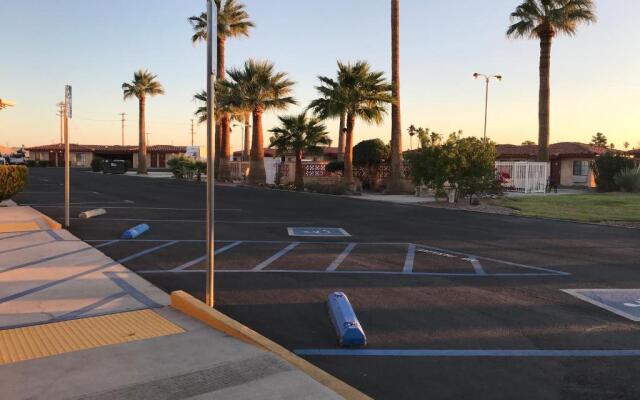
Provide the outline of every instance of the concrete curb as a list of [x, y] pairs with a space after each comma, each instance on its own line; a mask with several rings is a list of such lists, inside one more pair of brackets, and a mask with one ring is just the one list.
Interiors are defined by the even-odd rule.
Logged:
[[361, 400], [371, 400], [373, 399], [324, 371], [272, 341], [222, 313], [209, 307], [184, 291], [176, 291], [171, 293], [171, 306], [187, 315], [199, 320], [215, 329], [244, 342], [269, 351], [283, 359], [315, 380], [346, 399]]
[[61, 224], [55, 221], [51, 218], [40, 212], [32, 208], [31, 208], [34, 212], [38, 213], [40, 216], [44, 221], [51, 229], [52, 230], [61, 230], [62, 228]]

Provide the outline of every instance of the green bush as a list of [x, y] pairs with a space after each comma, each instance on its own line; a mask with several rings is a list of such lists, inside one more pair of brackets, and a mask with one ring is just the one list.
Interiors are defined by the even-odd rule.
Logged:
[[104, 159], [99, 157], [94, 157], [91, 162], [91, 168], [93, 172], [101, 172], [103, 171]]
[[603, 192], [611, 192], [620, 190], [620, 186], [615, 181], [615, 177], [624, 170], [633, 169], [634, 165], [633, 160], [615, 152], [608, 151], [596, 159], [594, 166], [595, 179], [598, 191]]
[[18, 166], [12, 165], [8, 166], [0, 166], [0, 201], [9, 199], [24, 188], [27, 182], [28, 172], [28, 168], [24, 166]]
[[44, 168], [49, 167], [49, 161], [47, 160], [41, 160], [39, 161], [38, 162], [38, 166]]
[[183, 156], [175, 157], [167, 161], [167, 166], [168, 164], [170, 170], [176, 179], [180, 180], [185, 179], [191, 180], [196, 172], [196, 164], [193, 159]]
[[334, 195], [344, 195], [349, 193], [349, 186], [340, 183], [338, 184], [326, 184], [314, 183], [310, 183], [305, 185], [305, 190], [309, 192]]
[[33, 168], [38, 166], [38, 163], [34, 160], [26, 160], [26, 166], [29, 168]]
[[325, 171], [330, 172], [328, 173], [343, 172], [344, 170], [344, 161], [334, 160], [325, 165]]
[[622, 171], [614, 177], [614, 183], [620, 187], [622, 191], [629, 192], [640, 192], [640, 166], [633, 169], [626, 169]]

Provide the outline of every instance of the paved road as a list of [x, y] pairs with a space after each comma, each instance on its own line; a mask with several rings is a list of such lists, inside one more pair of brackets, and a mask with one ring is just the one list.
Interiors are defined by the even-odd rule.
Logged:
[[[636, 230], [370, 202], [327, 196], [222, 186], [217, 188], [216, 236], [218, 244], [217, 304], [222, 311], [292, 350], [296, 350], [317, 365], [378, 399], [514, 399], [639, 398], [640, 392], [637, 376], [640, 371], [640, 327], [634, 322], [561, 291], [565, 289], [598, 288], [639, 289], [640, 231]], [[94, 207], [107, 207], [108, 215], [90, 221], [73, 219], [71, 231], [116, 260], [139, 254], [128, 266], [164, 290], [184, 289], [198, 296], [203, 296], [204, 214], [204, 188], [201, 184], [73, 171], [72, 214]], [[331, 354], [338, 347], [325, 307], [326, 296], [337, 289], [347, 292], [369, 337], [367, 349], [381, 350], [372, 354]], [[62, 216], [62, 171], [58, 169], [33, 169], [28, 188], [15, 200], [32, 205], [56, 219]], [[288, 237], [287, 227], [340, 227], [352, 236], [325, 238]], [[138, 241], [114, 242], [123, 230], [144, 221], [153, 228]]]

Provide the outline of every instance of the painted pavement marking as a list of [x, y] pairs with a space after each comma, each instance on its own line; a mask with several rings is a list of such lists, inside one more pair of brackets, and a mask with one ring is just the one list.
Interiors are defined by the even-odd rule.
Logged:
[[352, 236], [342, 228], [311, 227], [288, 227], [287, 230], [289, 236], [298, 237], [347, 237]]
[[336, 258], [331, 264], [327, 267], [326, 272], [329, 272], [336, 271], [340, 264], [345, 260], [355, 247], [356, 247], [357, 243], [349, 243], [346, 247]]
[[[197, 258], [170, 270], [173, 272], [182, 271], [203, 261], [208, 257], [206, 255]], [[244, 242], [241, 241], [237, 241], [216, 250], [214, 254], [217, 255], [224, 253], [226, 251], [238, 246]]]
[[275, 254], [266, 260], [256, 266], [251, 270], [255, 272], [261, 271], [296, 247], [301, 243], [299, 242], [293, 242], [286, 247]]
[[472, 265], [476, 274], [481, 275], [487, 275], [487, 273], [483, 268], [481, 264], [476, 258], [469, 257], [467, 258], [462, 259], [468, 261], [472, 264]]
[[566, 289], [562, 291], [584, 301], [594, 305], [635, 322], [640, 322], [640, 289]]
[[403, 269], [403, 273], [412, 273], [413, 271], [414, 262], [415, 258], [416, 246], [415, 244], [410, 244], [408, 245], [407, 254], [405, 259], [405, 263]]

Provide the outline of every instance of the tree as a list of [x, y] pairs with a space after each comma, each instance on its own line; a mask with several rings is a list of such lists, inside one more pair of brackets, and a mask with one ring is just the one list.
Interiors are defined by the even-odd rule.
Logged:
[[327, 146], [331, 144], [326, 127], [319, 119], [314, 117], [308, 119], [306, 111], [298, 115], [279, 117], [280, 122], [280, 126], [270, 130], [273, 135], [270, 139], [270, 147], [276, 148], [278, 154], [282, 155], [292, 151], [295, 155], [296, 159], [295, 170], [295, 184], [296, 190], [304, 190], [304, 184], [302, 158], [303, 154], [322, 154], [322, 147], [319, 145]]
[[540, 40], [540, 54], [539, 75], [540, 79], [539, 98], [539, 120], [538, 161], [549, 162], [550, 114], [550, 65], [552, 41], [559, 32], [572, 36], [576, 34], [578, 23], [591, 23], [596, 21], [594, 0], [524, 0], [510, 16], [512, 22], [507, 31], [507, 36], [514, 38], [536, 38]]
[[607, 138], [603, 133], [599, 132], [594, 136], [593, 135], [590, 144], [595, 146], [602, 147], [607, 147], [608, 143], [608, 139]]
[[229, 79], [220, 82], [223, 90], [227, 90], [228, 94], [223, 101], [235, 108], [247, 110], [251, 110], [253, 119], [252, 123], [253, 131], [251, 154], [251, 161], [248, 182], [252, 184], [266, 184], [266, 177], [264, 165], [264, 145], [262, 121], [263, 113], [270, 110], [285, 110], [290, 104], [296, 104], [295, 99], [290, 96], [294, 82], [288, 79], [287, 74], [283, 72], [276, 72], [274, 64], [268, 61], [247, 60], [242, 68], [236, 68], [228, 70]]
[[634, 160], [627, 157], [614, 151], [608, 151], [597, 158], [593, 166], [597, 190], [601, 192], [609, 192], [621, 190], [619, 186], [615, 181], [615, 177], [625, 170], [631, 170], [634, 166]]
[[625, 149], [626, 150], [630, 147], [630, 143], [627, 141], [625, 141], [623, 145], [623, 146]]
[[[216, 76], [217, 80], [225, 80], [225, 46], [227, 38], [248, 37], [250, 29], [256, 26], [250, 19], [245, 9], [245, 5], [234, 0], [215, 0], [217, 11], [217, 57]], [[230, 167], [229, 162], [231, 157], [230, 136], [230, 118], [228, 113], [223, 113], [216, 124], [216, 138], [215, 142], [216, 154], [216, 171], [218, 179], [230, 180]], [[194, 31], [191, 39], [194, 44], [198, 42], [207, 40], [207, 14], [203, 12], [200, 16], [193, 16], [188, 19], [192, 26]]]
[[368, 181], [368, 185], [370, 189], [376, 189], [378, 177], [377, 167], [381, 164], [389, 161], [391, 151], [390, 146], [385, 144], [381, 139], [372, 139], [359, 142], [353, 149], [353, 161], [354, 165], [362, 166], [367, 169]]
[[391, 0], [391, 12], [392, 52], [392, 90], [393, 102], [391, 108], [392, 129], [391, 136], [391, 168], [389, 180], [386, 188], [387, 193], [398, 193], [406, 191], [406, 187], [403, 180], [404, 176], [404, 166], [402, 156], [402, 136], [400, 99], [401, 101], [400, 87], [400, 0]]
[[526, 140], [522, 142], [522, 145], [525, 146], [531, 146], [536, 145], [535, 141], [530, 140]]
[[410, 148], [412, 151], [412, 142], [413, 136], [417, 135], [418, 134], [418, 130], [414, 125], [410, 125], [410, 126], [407, 131], [410, 137]]
[[393, 102], [392, 91], [392, 85], [385, 81], [383, 72], [373, 72], [367, 62], [359, 61], [358, 62], [345, 64], [338, 61], [338, 71], [336, 80], [326, 77], [319, 77], [320, 85], [316, 87], [321, 97], [311, 102], [309, 108], [322, 118], [332, 118], [339, 117], [342, 113], [346, 114], [346, 131], [344, 158], [344, 165], [343, 184], [353, 185], [353, 140], [356, 118], [360, 118], [367, 123], [381, 124], [386, 110], [385, 106]]
[[147, 150], [145, 124], [146, 100], [147, 96], [163, 95], [165, 93], [162, 85], [155, 79], [158, 77], [147, 70], [140, 69], [134, 73], [134, 79], [129, 83], [123, 83], [122, 87], [124, 95], [124, 101], [135, 96], [139, 102], [139, 140], [138, 163], [137, 174], [147, 174]]

